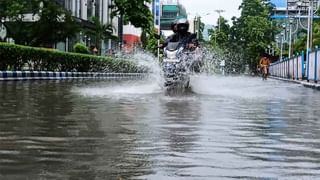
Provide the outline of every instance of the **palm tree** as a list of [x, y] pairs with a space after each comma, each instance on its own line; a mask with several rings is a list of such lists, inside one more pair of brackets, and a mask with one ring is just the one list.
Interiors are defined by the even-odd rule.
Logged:
[[90, 19], [91, 23], [93, 23], [95, 28], [94, 29], [94, 30], [88, 33], [95, 37], [95, 47], [99, 48], [100, 50], [101, 46], [102, 40], [112, 39], [116, 39], [117, 37], [113, 35], [114, 27], [113, 28], [112, 24], [105, 24], [101, 23], [98, 17], [91, 17]]

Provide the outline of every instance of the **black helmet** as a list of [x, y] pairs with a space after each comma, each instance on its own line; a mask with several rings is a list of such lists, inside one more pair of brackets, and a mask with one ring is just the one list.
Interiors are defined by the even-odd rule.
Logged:
[[175, 34], [177, 32], [176, 23], [177, 25], [176, 20], [174, 20], [171, 24], [170, 29], [171, 27], [171, 29]]
[[176, 20], [177, 28], [177, 32], [181, 33], [185, 33], [188, 32], [189, 27], [189, 23], [187, 19], [185, 18], [181, 18]]

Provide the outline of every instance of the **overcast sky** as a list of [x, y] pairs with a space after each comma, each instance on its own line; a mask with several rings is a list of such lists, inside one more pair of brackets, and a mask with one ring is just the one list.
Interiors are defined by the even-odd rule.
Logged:
[[[180, 4], [184, 5], [187, 11], [189, 20], [190, 19], [194, 19], [192, 18], [197, 14], [201, 16], [201, 20], [206, 24], [215, 25], [217, 24], [218, 15], [219, 14], [214, 11], [217, 10], [222, 10], [226, 11], [220, 14], [228, 20], [229, 24], [233, 16], [239, 17], [240, 16], [240, 12], [238, 9], [242, 1], [243, 0], [179, 0]], [[209, 13], [211, 14], [207, 15], [205, 15]]]

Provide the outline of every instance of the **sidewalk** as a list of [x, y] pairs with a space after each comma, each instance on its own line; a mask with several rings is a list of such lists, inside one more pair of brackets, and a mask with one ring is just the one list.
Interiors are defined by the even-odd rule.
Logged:
[[90, 72], [62, 72], [42, 71], [0, 71], [0, 81], [22, 80], [54, 80], [75, 79], [109, 79], [130, 78], [138, 78], [147, 76], [147, 74], [143, 73], [112, 73]]
[[282, 78], [270, 76], [269, 78], [270, 78], [283, 81], [294, 83], [303, 85], [305, 87], [311, 88], [313, 89], [320, 90], [320, 84], [318, 83], [311, 82], [307, 82], [307, 80], [297, 80]]

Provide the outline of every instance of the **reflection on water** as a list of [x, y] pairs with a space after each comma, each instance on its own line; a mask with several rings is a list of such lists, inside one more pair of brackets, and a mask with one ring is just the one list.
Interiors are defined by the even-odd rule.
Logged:
[[228, 179], [237, 178], [252, 179], [256, 178], [269, 179], [316, 179], [320, 174], [320, 133], [319, 110], [320, 101], [319, 92], [296, 85], [270, 80], [264, 83], [259, 79], [241, 77], [223, 78], [222, 77], [194, 77], [192, 84], [194, 93], [170, 97], [165, 95], [156, 83], [141, 81], [94, 81], [34, 81], [0, 82], [0, 179], [170, 179]]

